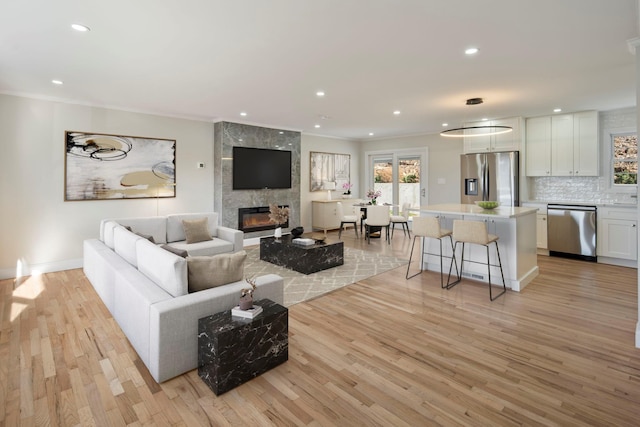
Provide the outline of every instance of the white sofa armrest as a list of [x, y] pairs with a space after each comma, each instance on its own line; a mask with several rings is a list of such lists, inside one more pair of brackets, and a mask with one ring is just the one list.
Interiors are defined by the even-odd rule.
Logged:
[[242, 231], [222, 226], [217, 226], [217, 237], [230, 242], [234, 244], [233, 252], [236, 252], [242, 250], [244, 246], [244, 232]]
[[[238, 303], [241, 290], [250, 286], [243, 280], [226, 285], [158, 302], [151, 305], [150, 310], [150, 363], [148, 367], [151, 374], [156, 381], [162, 382], [188, 371], [197, 368], [198, 360], [198, 319], [233, 308]], [[267, 298], [282, 305], [284, 301], [284, 283], [282, 277], [273, 274], [256, 277], [257, 288], [254, 294], [255, 300]]]

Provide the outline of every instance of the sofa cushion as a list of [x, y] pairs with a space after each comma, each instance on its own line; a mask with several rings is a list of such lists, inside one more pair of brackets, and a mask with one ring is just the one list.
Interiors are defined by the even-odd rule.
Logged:
[[206, 213], [173, 214], [166, 217], [166, 242], [174, 242], [186, 240], [186, 236], [184, 232], [182, 221], [186, 219], [187, 220], [206, 218], [208, 219], [209, 234], [212, 238], [217, 236], [218, 213], [208, 212]]
[[186, 219], [182, 220], [186, 243], [189, 244], [212, 240], [208, 227], [208, 218], [204, 217], [203, 218], [190, 220]]
[[233, 252], [234, 248], [234, 244], [230, 242], [218, 238], [214, 238], [209, 241], [188, 244], [184, 241], [168, 243], [167, 245], [180, 250], [184, 250], [188, 252], [189, 256], [211, 256], [220, 254]]
[[155, 243], [162, 244], [167, 242], [166, 237], [167, 232], [166, 217], [162, 216], [158, 216], [154, 217], [142, 217], [128, 218], [112, 219], [121, 225], [130, 227], [132, 232], [152, 236]]
[[188, 273], [188, 285], [189, 293], [224, 285], [241, 280], [244, 273], [244, 263], [247, 255], [245, 251], [242, 251], [231, 254], [222, 254], [209, 257], [187, 257]]
[[130, 264], [137, 268], [137, 255], [136, 242], [143, 237], [129, 231], [124, 227], [121, 226], [114, 228], [113, 233], [114, 247], [114, 251], [123, 258]]
[[138, 270], [171, 295], [175, 297], [188, 294], [187, 275], [187, 264], [186, 259], [167, 251], [145, 239], [140, 238], [136, 243], [136, 250], [138, 266]]

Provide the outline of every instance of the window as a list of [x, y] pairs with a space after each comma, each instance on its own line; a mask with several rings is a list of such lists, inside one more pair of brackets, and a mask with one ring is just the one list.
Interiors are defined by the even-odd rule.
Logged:
[[638, 159], [637, 133], [625, 133], [623, 134], [612, 134], [612, 158], [613, 184], [622, 186], [629, 185], [637, 185]]

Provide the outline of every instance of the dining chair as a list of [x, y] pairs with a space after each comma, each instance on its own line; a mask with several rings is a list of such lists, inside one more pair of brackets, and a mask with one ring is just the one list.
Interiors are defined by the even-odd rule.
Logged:
[[385, 237], [388, 243], [390, 243], [389, 233], [390, 219], [390, 211], [388, 206], [382, 205], [372, 205], [367, 207], [367, 217], [364, 221], [365, 225], [365, 235], [369, 244], [370, 244], [370, 236], [373, 229], [380, 229], [381, 234], [383, 228], [385, 231]]
[[392, 225], [391, 230], [391, 238], [393, 238], [396, 223], [397, 224], [401, 224], [403, 228], [403, 233], [411, 238], [411, 234], [408, 225], [409, 209], [411, 205], [408, 201], [402, 204], [402, 208], [400, 214], [401, 215], [391, 215], [390, 220]]
[[353, 224], [356, 237], [358, 237], [358, 218], [355, 214], [351, 215], [344, 215], [344, 208], [342, 202], [337, 202], [337, 215], [340, 220], [339, 237], [340, 240], [344, 224]]

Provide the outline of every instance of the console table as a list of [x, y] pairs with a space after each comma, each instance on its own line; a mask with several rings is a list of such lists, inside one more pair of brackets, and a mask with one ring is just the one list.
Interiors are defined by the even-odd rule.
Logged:
[[263, 308], [263, 312], [252, 319], [233, 317], [230, 309], [198, 320], [198, 375], [211, 389], [215, 394], [219, 395], [283, 363], [288, 360], [288, 309], [268, 299], [264, 299], [253, 302]]
[[305, 274], [310, 274], [333, 267], [339, 266], [344, 264], [344, 246], [342, 241], [328, 241], [305, 246], [293, 243], [290, 234], [277, 239], [273, 237], [265, 237], [260, 239], [260, 259]]

